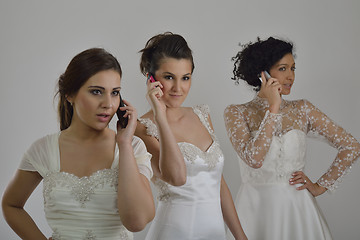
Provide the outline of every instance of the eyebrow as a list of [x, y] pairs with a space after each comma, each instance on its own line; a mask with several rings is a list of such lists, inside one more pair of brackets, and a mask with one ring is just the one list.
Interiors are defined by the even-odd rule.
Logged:
[[[164, 72], [161, 74], [166, 75], [167, 74], [172, 75], [176, 75], [170, 72]], [[187, 73], [182, 76], [192, 75], [191, 74], [191, 73]]]
[[[98, 88], [104, 90], [105, 90], [105, 88], [101, 86], [90, 86], [87, 88]], [[120, 87], [117, 87], [113, 88], [113, 90], [119, 90], [122, 88]]]
[[[283, 63], [285, 64], [277, 64], [277, 66], [288, 66], [291, 64], [287, 64]], [[291, 65], [292, 66], [296, 64], [294, 63], [292, 64]]]

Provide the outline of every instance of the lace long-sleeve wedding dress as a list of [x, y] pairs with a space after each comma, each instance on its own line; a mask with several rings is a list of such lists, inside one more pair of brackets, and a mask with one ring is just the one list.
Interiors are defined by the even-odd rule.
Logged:
[[[268, 111], [268, 101], [257, 96], [252, 101], [239, 105], [230, 105], [225, 109], [224, 116], [225, 123], [229, 138], [239, 157], [240, 170], [242, 182], [236, 200], [236, 206], [241, 223], [248, 238], [252, 240], [325, 240], [332, 239], [328, 226], [315, 199], [308, 190], [296, 190], [296, 186], [289, 185], [289, 180], [293, 171], [303, 171], [305, 165], [306, 137], [310, 132], [321, 136], [329, 141], [331, 145], [338, 149], [338, 154], [327, 172], [320, 177], [317, 183], [329, 190], [333, 190], [348, 171], [353, 163], [360, 154], [360, 146], [358, 141], [306, 100], [288, 101], [282, 99], [279, 114], [273, 114]], [[229, 234], [228, 239], [233, 239]]]

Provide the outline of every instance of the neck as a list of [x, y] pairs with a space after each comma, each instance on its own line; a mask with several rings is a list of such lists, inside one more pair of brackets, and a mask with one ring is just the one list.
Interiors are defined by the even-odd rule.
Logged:
[[184, 108], [182, 107], [176, 107], [174, 108], [167, 108], [166, 111], [166, 116], [168, 120], [168, 121], [175, 122], [181, 119], [184, 115]]
[[96, 130], [92, 128], [85, 126], [79, 126], [76, 124], [71, 124], [67, 129], [63, 131], [66, 135], [74, 139], [76, 139], [83, 142], [86, 141], [91, 141], [96, 140], [100, 138], [102, 138], [107, 135], [108, 131], [112, 131], [108, 128], [107, 128], [100, 130]]
[[[264, 96], [263, 91], [262, 93], [261, 91], [257, 93], [257, 96], [264, 99], [267, 99], [265, 95]], [[280, 97], [282, 97], [282, 94], [280, 94]]]

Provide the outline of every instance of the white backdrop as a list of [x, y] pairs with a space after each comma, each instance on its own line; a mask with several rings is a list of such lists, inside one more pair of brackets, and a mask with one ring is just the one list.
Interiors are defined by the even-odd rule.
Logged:
[[[123, 96], [136, 106], [140, 116], [150, 108], [145, 99], [145, 80], [139, 70], [139, 51], [150, 37], [158, 33], [169, 31], [183, 35], [194, 52], [195, 66], [192, 89], [184, 106], [206, 103], [210, 106], [212, 120], [226, 158], [224, 175], [235, 199], [240, 182], [238, 160], [226, 134], [223, 119], [223, 110], [228, 104], [248, 102], [253, 96], [253, 92], [246, 85], [235, 86], [231, 78], [233, 64], [230, 59], [240, 49], [237, 44], [255, 40], [257, 36], [264, 38], [275, 36], [293, 40], [296, 48], [296, 79], [292, 94], [285, 99], [306, 98], [360, 140], [359, 58], [360, 54], [360, 0], [322, 0], [314, 1], [282, 0], [216, 1], [212, 0], [152, 1], [91, 1], [87, 0], [39, 1], [0, 0], [0, 67], [1, 145], [0, 189], [1, 194], [12, 177], [24, 152], [34, 140], [59, 130], [56, 112], [56, 105], [53, 100], [57, 78], [62, 73], [73, 56], [89, 47], [103, 47], [115, 55], [123, 68]], [[350, 240], [359, 239], [360, 208], [358, 204], [360, 200], [360, 169], [357, 163], [335, 193], [317, 197], [335, 239]], [[321, 142], [309, 140], [307, 156], [308, 163], [306, 172], [314, 182], [326, 170], [336, 155], [336, 150]], [[50, 230], [44, 218], [42, 199], [42, 185], [29, 198], [26, 208], [44, 232], [50, 236]], [[1, 239], [18, 239], [1, 216], [0, 227]], [[143, 239], [147, 229], [134, 235], [136, 239]]]

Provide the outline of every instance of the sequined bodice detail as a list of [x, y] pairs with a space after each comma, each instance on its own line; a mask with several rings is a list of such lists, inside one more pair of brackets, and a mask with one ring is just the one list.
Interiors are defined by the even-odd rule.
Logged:
[[112, 191], [116, 191], [117, 183], [117, 169], [104, 169], [96, 172], [89, 176], [82, 177], [80, 178], [70, 173], [64, 172], [52, 172], [48, 173], [44, 179], [44, 187], [43, 191], [44, 195], [44, 205], [46, 206], [52, 199], [52, 192], [54, 188], [61, 188], [66, 190], [70, 190], [70, 194], [75, 201], [78, 202], [80, 207], [86, 207], [85, 203], [91, 200], [91, 195], [93, 195], [97, 189], [101, 189], [106, 187], [112, 189]]
[[[123, 225], [118, 210], [118, 189], [119, 149], [116, 144], [114, 151], [114, 158], [110, 167], [94, 172], [90, 176], [79, 177], [73, 174], [61, 171], [61, 157], [59, 141], [62, 132], [59, 132], [47, 135], [35, 141], [25, 153], [21, 162], [19, 169], [32, 172], [38, 172], [43, 179], [43, 186], [44, 208], [47, 221], [53, 232], [52, 236], [53, 240], [92, 240], [97, 239], [106, 240], [133, 239], [132, 234]], [[148, 179], [152, 178], [151, 155], [147, 151], [145, 144], [140, 138], [134, 136], [131, 143], [135, 159], [139, 172]], [[78, 159], [72, 159], [75, 163]]]
[[[234, 148], [241, 159], [242, 175], [245, 181], [278, 181], [281, 176], [285, 176], [288, 181], [290, 171], [302, 170], [304, 166], [305, 150], [305, 141], [306, 135], [315, 136], [325, 140], [338, 149], [338, 153], [333, 163], [325, 174], [318, 179], [318, 184], [332, 190], [336, 187], [341, 178], [350, 170], [351, 166], [360, 154], [360, 145], [358, 141], [313, 105], [306, 100], [287, 101], [282, 99], [279, 114], [272, 114], [267, 110], [269, 106], [267, 100], [256, 96], [253, 100], [247, 103], [238, 105], [230, 105], [225, 109], [224, 116], [225, 123], [228, 134]], [[269, 175], [261, 179], [261, 175]], [[270, 172], [274, 175], [270, 177]]]
[[223, 156], [222, 151], [221, 151], [217, 140], [213, 141], [210, 147], [205, 151], [203, 151], [196, 146], [190, 143], [185, 142], [181, 142], [177, 144], [179, 145], [181, 151], [184, 156], [185, 159], [192, 164], [195, 164], [196, 159], [199, 158], [203, 160], [209, 170], [214, 169], [217, 164]]
[[[98, 237], [97, 233], [104, 237], [102, 233], [107, 232], [112, 233], [109, 239], [132, 239], [132, 237], [122, 224], [119, 218], [117, 207], [117, 189], [118, 173], [117, 169], [104, 169], [98, 171], [87, 177], [78, 177], [72, 174], [64, 172], [50, 172], [44, 177], [43, 184], [44, 206], [49, 225], [54, 226], [53, 240], [59, 240], [68, 239], [60, 229], [76, 229], [79, 235], [80, 228], [83, 231], [81, 239], [86, 240], [104, 239]], [[58, 219], [62, 219], [60, 224]], [[79, 219], [84, 219], [84, 221], [79, 221]]]
[[[175, 201], [179, 200], [184, 201], [209, 201], [212, 199], [219, 200], [220, 184], [224, 161], [224, 157], [217, 139], [208, 122], [208, 107], [204, 105], [193, 107], [193, 112], [197, 115], [210, 134], [213, 141], [207, 150], [203, 151], [193, 144], [186, 142], [179, 142], [178, 145], [184, 157], [187, 170], [187, 181], [183, 186], [175, 187], [165, 182], [158, 178], [154, 177], [153, 180], [158, 189], [158, 200], [163, 201]], [[149, 119], [141, 118], [138, 120], [146, 127], [148, 135], [153, 136], [158, 139], [158, 133], [156, 125]]]

